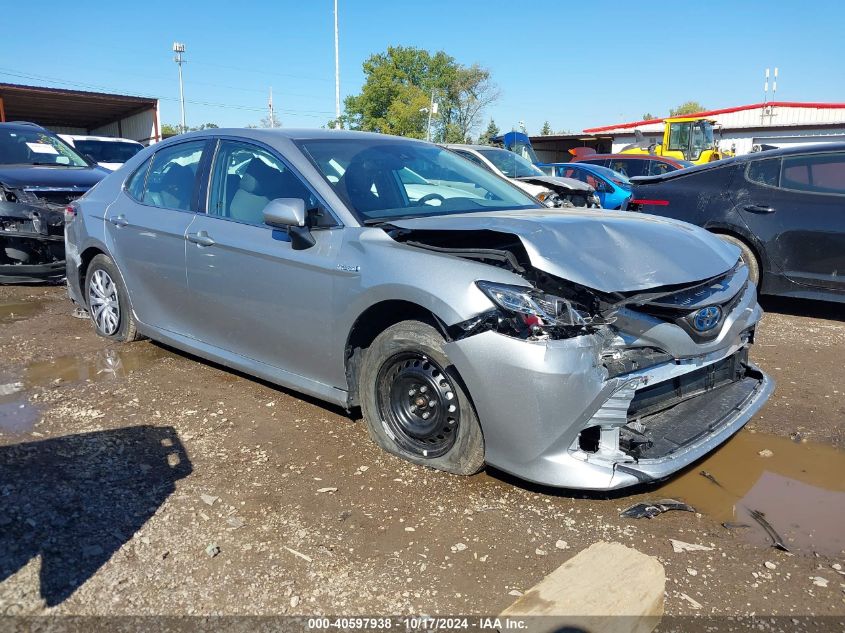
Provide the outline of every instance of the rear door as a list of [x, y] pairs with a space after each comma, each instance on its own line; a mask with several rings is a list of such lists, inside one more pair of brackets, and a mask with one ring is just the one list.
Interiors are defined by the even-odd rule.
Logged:
[[[321, 381], [326, 381], [333, 314], [331, 309], [337, 252], [342, 238], [342, 229], [310, 189], [279, 156], [267, 148], [237, 140], [220, 139], [213, 159], [205, 213], [198, 214], [187, 236], [188, 317], [192, 323], [193, 335], [205, 343], [245, 358]], [[322, 218], [312, 232], [316, 245], [304, 250], [294, 250], [287, 232], [263, 224], [263, 208], [275, 198], [299, 198], [305, 200], [306, 209], [320, 208]]]
[[190, 329], [185, 317], [186, 298], [185, 255], [185, 235], [195, 215], [198, 175], [207, 140], [196, 140], [166, 146], [157, 152], [128, 179], [124, 190], [113, 204], [108, 207], [106, 215], [106, 235], [109, 249], [125, 281], [137, 318], [143, 323], [183, 335]]
[[764, 246], [769, 259], [788, 279], [805, 285], [831, 289], [845, 290], [845, 179], [845, 151], [794, 155], [750, 161], [744, 173], [747, 186], [734, 188], [738, 211], [749, 228]]

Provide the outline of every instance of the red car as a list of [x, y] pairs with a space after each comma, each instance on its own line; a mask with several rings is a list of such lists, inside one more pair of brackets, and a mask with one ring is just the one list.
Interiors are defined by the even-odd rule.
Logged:
[[582, 162], [606, 167], [629, 177], [661, 175], [670, 172], [692, 166], [692, 162], [659, 156], [649, 155], [621, 154], [582, 154], [573, 158], [571, 162]]

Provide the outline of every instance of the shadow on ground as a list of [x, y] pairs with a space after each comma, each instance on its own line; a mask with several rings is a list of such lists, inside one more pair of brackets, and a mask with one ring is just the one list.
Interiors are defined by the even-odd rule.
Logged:
[[175, 482], [191, 473], [191, 464], [173, 427], [136, 426], [121, 429], [78, 434], [39, 441], [0, 446], [0, 582], [15, 573], [36, 556], [41, 556], [40, 586], [42, 596], [49, 607], [61, 603], [90, 578], [148, 520], [175, 489]]
[[845, 303], [771, 296], [760, 296], [758, 300], [764, 311], [793, 316], [800, 316], [831, 320], [845, 321]]

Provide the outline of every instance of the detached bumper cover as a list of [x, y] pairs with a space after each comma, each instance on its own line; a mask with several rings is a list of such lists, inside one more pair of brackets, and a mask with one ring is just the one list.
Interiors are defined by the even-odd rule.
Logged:
[[65, 276], [63, 215], [52, 208], [44, 208], [31, 204], [0, 201], [0, 283], [20, 283], [46, 281], [58, 281]]

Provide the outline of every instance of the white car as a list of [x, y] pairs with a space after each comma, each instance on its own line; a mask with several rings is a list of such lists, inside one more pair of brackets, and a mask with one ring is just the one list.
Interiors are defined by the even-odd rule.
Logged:
[[113, 171], [117, 169], [145, 147], [139, 142], [123, 138], [96, 136], [59, 134], [60, 138], [76, 149], [79, 153], [91, 158], [100, 166]]
[[509, 180], [515, 185], [548, 206], [569, 206], [595, 208], [600, 208], [600, 201], [593, 187], [576, 179], [560, 177], [551, 177], [545, 174], [528, 160], [508, 150], [492, 146], [480, 145], [448, 144], [447, 148], [493, 173]]

